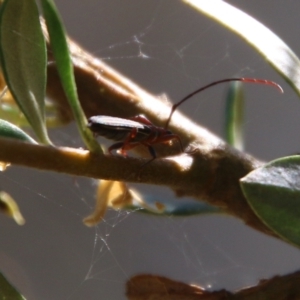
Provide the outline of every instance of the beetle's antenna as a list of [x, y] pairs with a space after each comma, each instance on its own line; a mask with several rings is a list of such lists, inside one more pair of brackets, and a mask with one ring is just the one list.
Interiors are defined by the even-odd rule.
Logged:
[[167, 129], [173, 114], [177, 108], [179, 106], [184, 102], [192, 97], [197, 94], [211, 87], [219, 84], [222, 83], [234, 81], [239, 81], [249, 83], [261, 84], [274, 86], [276, 88], [282, 93], [283, 93], [283, 89], [280, 85], [273, 81], [263, 79], [247, 78], [226, 78], [228, 79], [219, 80], [211, 83], [205, 86], [200, 88], [193, 92], [189, 94], [177, 103], [172, 106], [171, 112], [166, 122], [165, 129]]

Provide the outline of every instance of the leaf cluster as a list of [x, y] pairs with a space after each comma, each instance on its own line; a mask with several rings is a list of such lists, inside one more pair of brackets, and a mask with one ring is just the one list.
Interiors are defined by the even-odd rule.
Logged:
[[[108, 179], [100, 189], [107, 197], [97, 200], [101, 218], [108, 204], [117, 209], [141, 209], [141, 211], [163, 215], [184, 215], [222, 212], [237, 216], [254, 228], [270, 235], [275, 236], [296, 246], [300, 247], [300, 187], [298, 180], [300, 173], [300, 155], [285, 157], [265, 164], [243, 153], [243, 121], [244, 112], [242, 88], [240, 84], [232, 86], [227, 98], [226, 129], [227, 143], [209, 133], [204, 129], [191, 125], [179, 114], [175, 114], [170, 129], [182, 137], [185, 145], [192, 143], [197, 150], [192, 155], [185, 154], [171, 158], [158, 160], [147, 166], [147, 170], [141, 174], [139, 170], [146, 160], [105, 156], [87, 126], [86, 116], [96, 113], [108, 114], [112, 113], [124, 118], [129, 117], [129, 112], [146, 113], [161, 125], [167, 118], [169, 107], [144, 91], [107, 66], [94, 59], [67, 38], [61, 19], [52, 0], [40, 0], [42, 9], [40, 13], [35, 0], [4, 0], [0, 8], [0, 59], [3, 76], [0, 81], [2, 88], [8, 87], [8, 92], [2, 95], [2, 99], [9, 108], [1, 117], [0, 122], [0, 134], [1, 140], [0, 159], [4, 162], [78, 175]], [[291, 68], [299, 70], [299, 60], [290, 48], [277, 36], [267, 28], [251, 17], [224, 2], [218, 1], [200, 1], [184, 0], [237, 33], [258, 51], [283, 77], [300, 96], [300, 87], [296, 72], [290, 72]], [[135, 195], [123, 185], [111, 197], [111, 188], [116, 186], [115, 180], [161, 184], [171, 187], [179, 195], [189, 195], [206, 202], [198, 204], [175, 206], [162, 200], [153, 202]], [[60, 148], [53, 145], [48, 136], [49, 125], [56, 126], [64, 124], [74, 118], [83, 142], [88, 151], [78, 149]], [[35, 140], [19, 127], [29, 124], [35, 134]], [[101, 97], [104, 101], [98, 105], [87, 99]], [[130, 201], [120, 202], [122, 194], [131, 195]], [[165, 149], [157, 149], [161, 156], [166, 156]], [[82, 91], [82, 87], [88, 84], [90, 92]], [[175, 124], [187, 124], [188, 132], [182, 127]], [[90, 226], [98, 221], [87, 219]], [[52, 102], [47, 101], [46, 96], [56, 99]], [[124, 109], [124, 98], [128, 107]], [[40, 20], [41, 13], [45, 21]], [[243, 23], [235, 21], [243, 19]], [[102, 163], [102, 169], [97, 166]]]

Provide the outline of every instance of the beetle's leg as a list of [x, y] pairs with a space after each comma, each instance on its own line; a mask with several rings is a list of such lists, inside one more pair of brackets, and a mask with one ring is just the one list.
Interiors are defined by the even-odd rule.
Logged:
[[135, 147], [140, 143], [131, 143], [131, 139], [132, 140], [136, 137], [138, 130], [137, 128], [133, 128], [128, 135], [128, 136], [124, 142], [122, 142], [121, 153], [122, 155], [126, 156], [126, 150], [127, 150], [131, 149]]
[[138, 142], [133, 143], [127, 142], [119, 142], [112, 145], [108, 148], [108, 151], [111, 155], [113, 150], [119, 150], [120, 148], [121, 154], [121, 155], [126, 156], [127, 156], [127, 152], [126, 151], [131, 149], [141, 144]]
[[152, 122], [143, 115], [138, 115], [129, 119], [131, 119], [131, 120], [147, 125], [154, 126]]
[[155, 159], [156, 157], [157, 159], [156, 153], [153, 147], [149, 145], [144, 145], [147, 146], [148, 150], [149, 150], [150, 154], [152, 157], [151, 161]]
[[[112, 151], [115, 150], [117, 150], [123, 148], [124, 144], [124, 142], [119, 142], [117, 143], [116, 143], [110, 146], [108, 149], [109, 154], [113, 155], [112, 154]], [[121, 153], [125, 156], [126, 156], [126, 151], [125, 154]]]
[[140, 179], [143, 168], [157, 158], [156, 153], [153, 147], [149, 145], [145, 144], [143, 145], [146, 146], [148, 149], [152, 157], [151, 159], [150, 159], [141, 166], [138, 173], [138, 179]]
[[125, 141], [125, 143], [131, 142], [130, 141], [130, 140], [135, 138], [137, 134], [138, 130], [137, 128], [133, 128]]

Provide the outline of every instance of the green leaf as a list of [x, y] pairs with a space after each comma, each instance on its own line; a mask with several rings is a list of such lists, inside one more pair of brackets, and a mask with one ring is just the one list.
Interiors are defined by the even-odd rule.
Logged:
[[262, 167], [255, 170], [250, 173], [240, 181], [241, 187], [248, 202], [259, 218], [270, 228], [285, 240], [300, 247], [300, 158], [298, 155], [278, 159], [271, 162]]
[[82, 109], [78, 98], [72, 62], [71, 60], [68, 46], [64, 27], [61, 20], [54, 3], [50, 0], [41, 0], [44, 15], [50, 39], [51, 46], [63, 88], [67, 97], [79, 129], [81, 135], [88, 148], [92, 151], [99, 151], [100, 147], [94, 138], [91, 132], [87, 127], [87, 121]]
[[18, 127], [4, 120], [1, 120], [0, 118], [0, 136], [3, 137], [11, 138], [20, 140], [22, 141], [31, 143], [36, 144], [36, 141], [29, 136], [28, 134], [23, 131]]
[[27, 300], [10, 284], [4, 276], [0, 273], [0, 299], [6, 300]]
[[241, 82], [233, 82], [230, 87], [227, 97], [226, 106], [225, 127], [226, 141], [231, 145], [239, 150], [243, 151], [244, 145], [244, 134], [243, 130], [244, 114], [244, 95], [242, 87], [243, 86]]
[[51, 144], [47, 134], [45, 123], [44, 110], [46, 79], [46, 65], [47, 61], [46, 54], [46, 46], [39, 19], [38, 9], [34, 0], [28, 0], [24, 1], [16, 0], [6, 0], [2, 5], [0, 11], [0, 58], [3, 71], [6, 82], [13, 96], [24, 114], [34, 130], [38, 138], [42, 143]]
[[229, 4], [224, 1], [214, 0], [183, 0], [203, 13], [225, 26], [239, 35], [248, 43], [255, 48], [274, 69], [279, 72], [300, 96], [300, 74], [299, 70], [300, 66], [300, 60], [296, 55], [280, 38], [264, 25], [249, 15]]

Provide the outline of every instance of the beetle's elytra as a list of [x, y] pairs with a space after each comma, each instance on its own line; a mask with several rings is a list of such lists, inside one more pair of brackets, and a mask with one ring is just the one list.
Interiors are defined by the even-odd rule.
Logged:
[[148, 126], [132, 120], [108, 116], [99, 116], [94, 116], [88, 119], [88, 126], [92, 132], [96, 135], [102, 136], [108, 139], [116, 141], [120, 141], [124, 140], [133, 129], [137, 129], [137, 133], [132, 141], [140, 141], [147, 138], [151, 132], [151, 130]]

